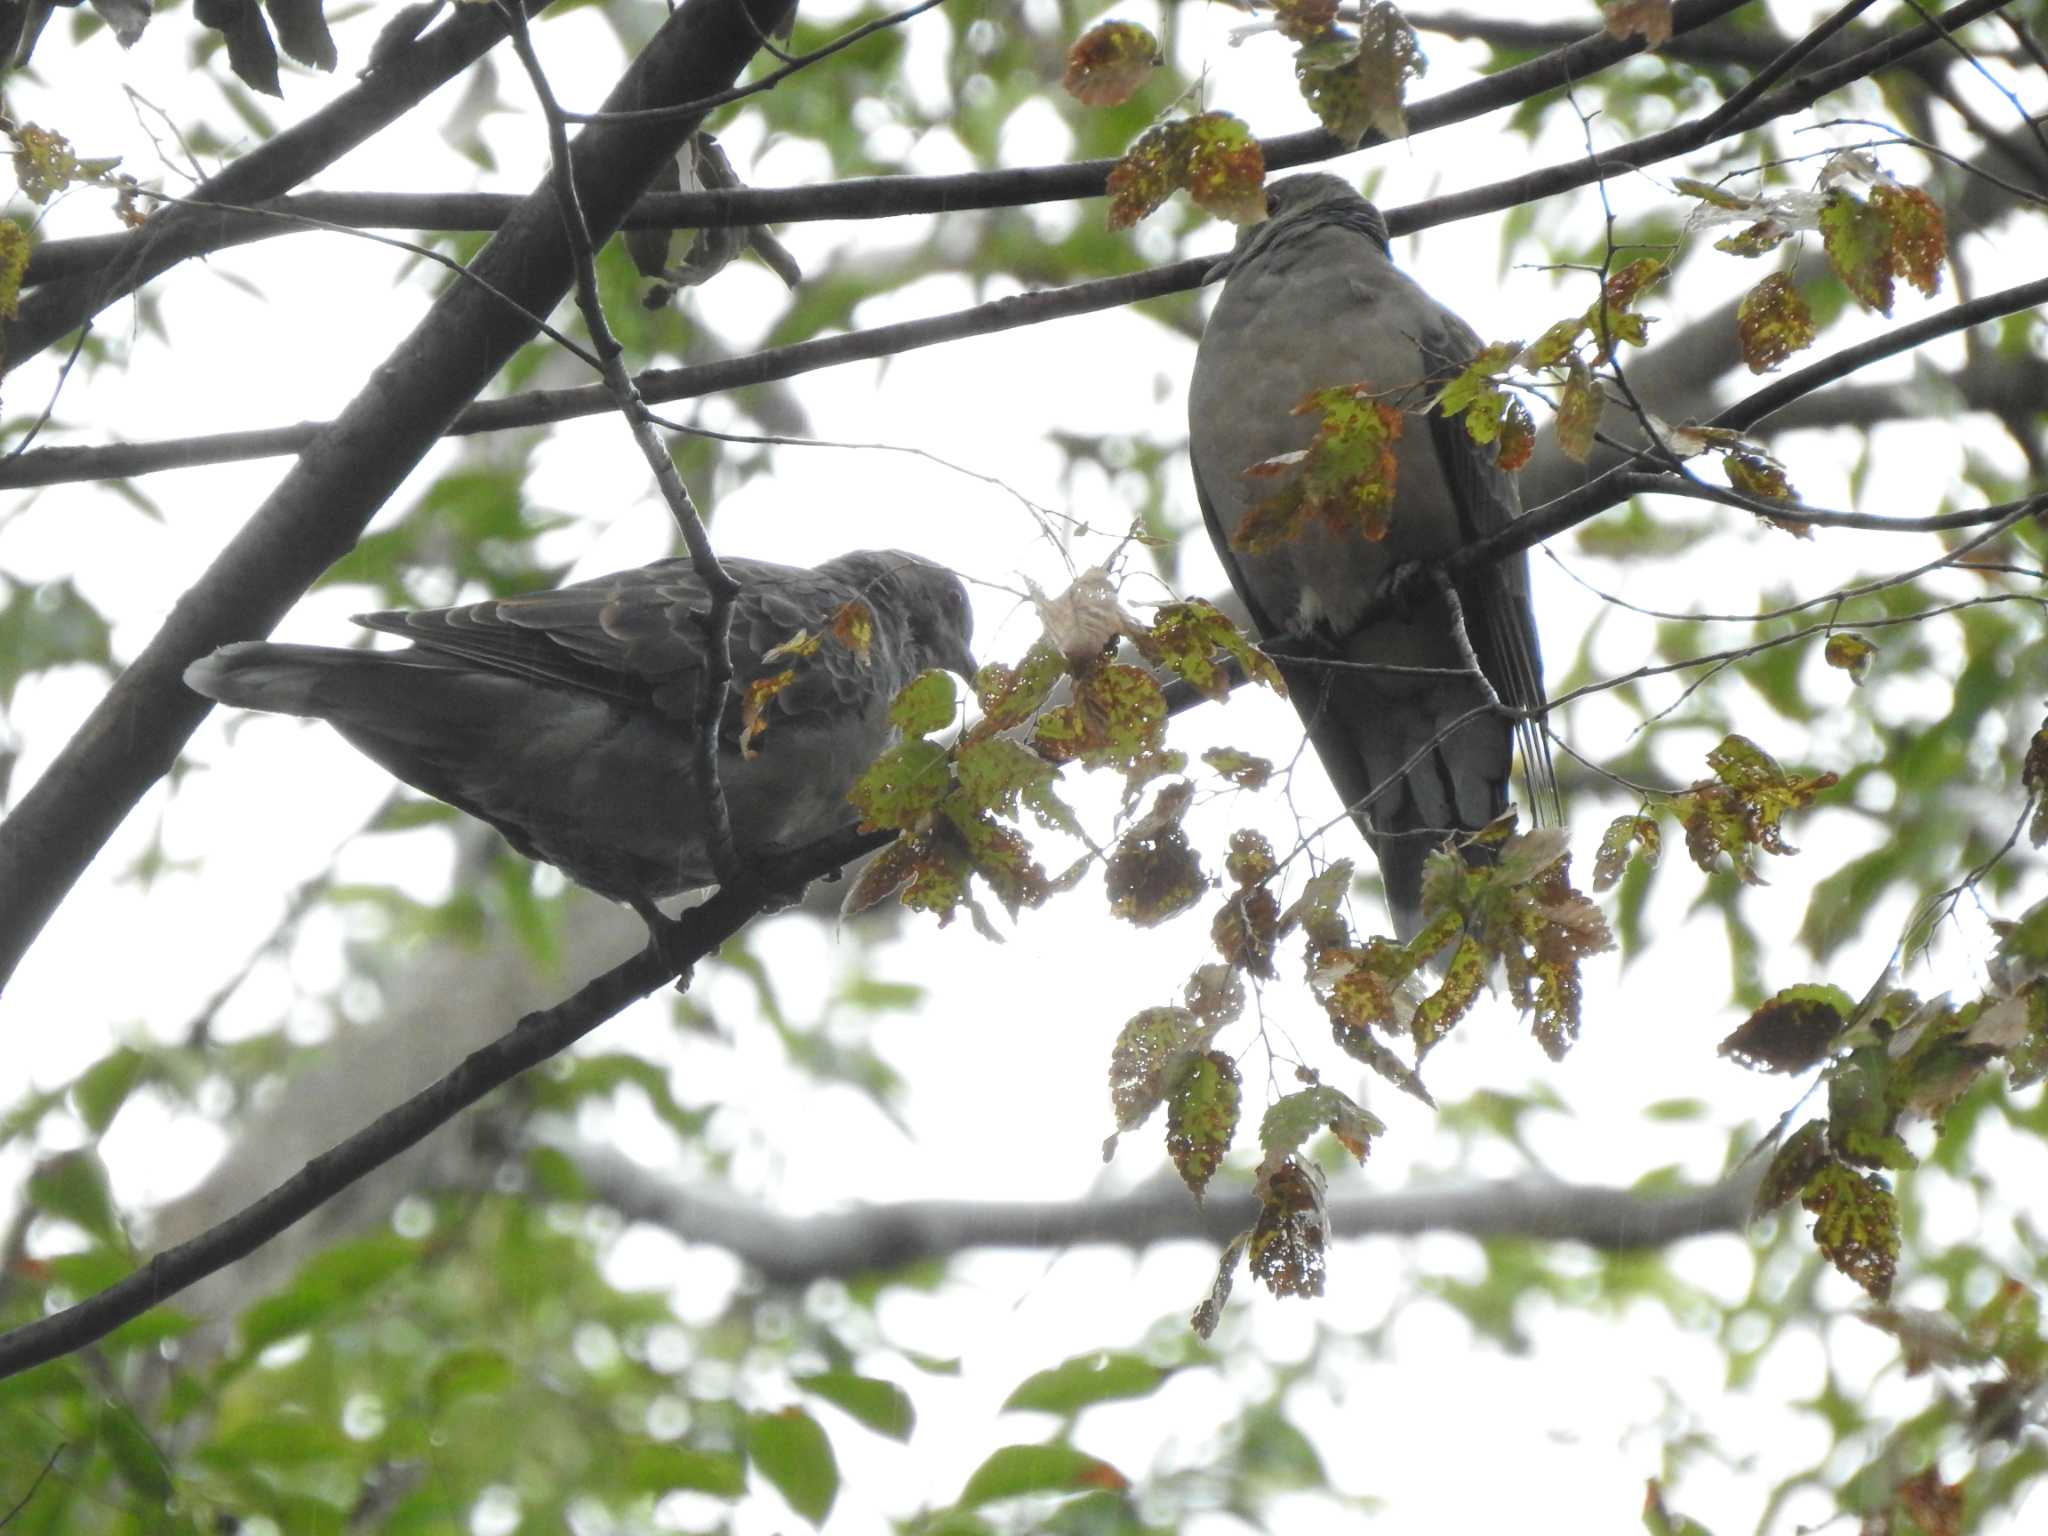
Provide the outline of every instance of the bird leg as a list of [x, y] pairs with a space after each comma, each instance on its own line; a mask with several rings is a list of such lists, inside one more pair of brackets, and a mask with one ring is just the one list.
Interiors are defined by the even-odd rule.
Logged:
[[648, 927], [649, 944], [663, 964], [675, 978], [675, 988], [678, 993], [687, 993], [693, 978], [693, 963], [690, 957], [682, 953], [683, 924], [665, 915], [651, 899], [636, 894], [624, 898]]

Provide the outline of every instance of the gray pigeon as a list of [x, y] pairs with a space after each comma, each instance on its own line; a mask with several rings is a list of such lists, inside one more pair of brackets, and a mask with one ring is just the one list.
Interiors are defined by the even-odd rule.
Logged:
[[[1477, 334], [1392, 265], [1381, 213], [1339, 177], [1311, 173], [1268, 186], [1268, 220], [1242, 230], [1200, 345], [1189, 396], [1190, 448], [1198, 496], [1215, 547], [1262, 637], [1296, 660], [1282, 666], [1311, 743], [1379, 860], [1397, 935], [1405, 939], [1420, 930], [1422, 863], [1447, 835], [1481, 828], [1505, 811], [1515, 736], [1520, 735], [1532, 801], [1555, 802], [1546, 743], [1538, 726], [1483, 713], [1444, 736], [1451, 723], [1488, 701], [1477, 679], [1465, 674], [1449, 605], [1436, 594], [1400, 614], [1361, 624], [1358, 617], [1396, 566], [1434, 561], [1506, 525], [1521, 513], [1514, 482], [1457, 422], [1427, 410], [1431, 394], [1481, 349]], [[1311, 391], [1364, 382], [1410, 412], [1399, 440], [1390, 531], [1380, 543], [1317, 526], [1278, 550], [1254, 556], [1232, 549], [1229, 538], [1281, 481], [1243, 477], [1249, 467], [1306, 448], [1319, 426], [1315, 414], [1292, 414]], [[1524, 556], [1461, 578], [1457, 589], [1472, 648], [1499, 698], [1512, 709], [1541, 710], [1544, 697]], [[1361, 669], [1355, 664], [1432, 669], [1421, 674]]]
[[[647, 912], [653, 899], [716, 882], [690, 761], [710, 599], [687, 558], [676, 558], [559, 589], [445, 609], [367, 614], [356, 622], [415, 642], [407, 650], [377, 651], [252, 642], [229, 644], [185, 670], [186, 686], [224, 704], [324, 719], [396, 777], [493, 825], [522, 854], [554, 864], [588, 888]], [[721, 728], [719, 771], [741, 859], [805, 844], [854, 822], [846, 791], [890, 740], [889, 702], [910, 679], [932, 667], [972, 675], [971, 616], [964, 587], [955, 573], [907, 553], [857, 551], [808, 570], [742, 558], [722, 562], [741, 587], [730, 626], [736, 686]], [[794, 677], [760, 708], [760, 729], [742, 746], [745, 685], [787, 672]], [[834, 618], [861, 618], [860, 603], [873, 615], [865, 646], [850, 627], [835, 635]]]

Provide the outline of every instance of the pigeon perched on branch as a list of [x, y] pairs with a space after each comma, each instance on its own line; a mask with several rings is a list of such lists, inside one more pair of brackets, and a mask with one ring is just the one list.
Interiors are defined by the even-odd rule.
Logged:
[[[253, 642], [229, 644], [185, 670], [186, 686], [222, 704], [325, 719], [353, 744], [405, 782], [492, 824], [524, 855], [555, 864], [583, 886], [646, 911], [653, 899], [714, 883], [702, 787], [692, 781], [698, 699], [705, 678], [709, 595], [688, 559], [678, 558], [553, 590], [452, 608], [364, 614], [356, 622], [413, 641], [408, 650], [378, 651]], [[743, 862], [818, 839], [855, 821], [846, 791], [890, 740], [889, 703], [920, 672], [937, 667], [972, 676], [971, 619], [965, 588], [955, 573], [907, 553], [857, 551], [808, 570], [744, 558], [722, 562], [741, 589], [732, 612], [733, 695], [721, 723], [718, 765], [736, 850]]]
[[[1199, 499], [1215, 547], [1262, 637], [1272, 641], [1311, 743], [1379, 860], [1397, 935], [1420, 931], [1423, 860], [1451, 834], [1479, 830], [1505, 811], [1515, 736], [1520, 734], [1532, 801], [1554, 799], [1546, 744], [1533, 713], [1518, 723], [1507, 711], [1540, 712], [1545, 702], [1524, 555], [1459, 578], [1455, 608], [1442, 591], [1362, 622], [1396, 567], [1434, 562], [1507, 525], [1521, 513], [1513, 480], [1458, 422], [1430, 409], [1435, 393], [1482, 349], [1477, 334], [1390, 263], [1386, 225], [1377, 209], [1337, 176], [1311, 173], [1268, 185], [1268, 220], [1242, 230], [1200, 345], [1189, 395], [1190, 450]], [[1362, 518], [1338, 526], [1318, 516], [1279, 541], [1236, 538], [1250, 516], [1285, 488], [1320, 428], [1313, 412], [1301, 409], [1313, 392], [1365, 385], [1354, 397], [1395, 407], [1392, 500], [1382, 538], [1371, 537]]]

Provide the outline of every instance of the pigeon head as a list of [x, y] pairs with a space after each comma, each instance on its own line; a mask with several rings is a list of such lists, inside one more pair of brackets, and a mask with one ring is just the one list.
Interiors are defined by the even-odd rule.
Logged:
[[1389, 235], [1383, 215], [1348, 182], [1331, 173], [1306, 173], [1269, 182], [1265, 188], [1267, 219], [1240, 229], [1232, 254], [1210, 277], [1222, 276], [1312, 229], [1332, 225], [1350, 229], [1369, 239], [1383, 255], [1389, 251]]
[[939, 667], [971, 680], [979, 667], [971, 652], [973, 618], [965, 586], [954, 571], [911, 553], [892, 551], [856, 551], [826, 564], [864, 591], [872, 601], [905, 615], [916, 668]]

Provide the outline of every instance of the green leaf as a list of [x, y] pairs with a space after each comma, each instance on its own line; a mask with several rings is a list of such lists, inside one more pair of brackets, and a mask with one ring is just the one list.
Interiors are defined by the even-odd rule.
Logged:
[[836, 1499], [840, 1476], [831, 1444], [822, 1427], [805, 1410], [792, 1406], [776, 1413], [752, 1415], [747, 1424], [747, 1449], [755, 1467], [782, 1495], [792, 1508], [812, 1525], [822, 1524]]
[[1042, 1411], [1069, 1418], [1093, 1403], [1150, 1396], [1167, 1378], [1169, 1373], [1138, 1355], [1100, 1351], [1071, 1358], [1056, 1367], [1033, 1374], [1017, 1386], [1003, 1404], [1004, 1410]]
[[118, 1401], [108, 1399], [101, 1402], [95, 1416], [94, 1427], [99, 1445], [106, 1450], [123, 1480], [141, 1497], [159, 1505], [167, 1504], [173, 1492], [173, 1484], [164, 1458], [130, 1409]]
[[148, 1058], [132, 1048], [120, 1047], [82, 1074], [71, 1090], [80, 1115], [94, 1135], [103, 1133], [148, 1066]]
[[498, 1349], [483, 1344], [451, 1350], [436, 1361], [428, 1379], [428, 1395], [436, 1414], [443, 1413], [450, 1404], [472, 1396], [498, 1394], [514, 1384], [518, 1374], [511, 1360]]
[[243, 1422], [216, 1436], [200, 1453], [205, 1463], [223, 1470], [241, 1470], [252, 1466], [297, 1467], [352, 1457], [352, 1442], [334, 1426], [318, 1422], [302, 1412], [285, 1412]]
[[690, 1490], [720, 1498], [737, 1499], [746, 1492], [745, 1464], [738, 1456], [675, 1445], [642, 1443], [632, 1447], [627, 1459], [626, 1479], [630, 1486], [659, 1496], [675, 1490]]
[[829, 1401], [872, 1430], [899, 1441], [908, 1441], [915, 1423], [915, 1408], [908, 1394], [896, 1383], [843, 1371], [797, 1376], [794, 1383], [801, 1389]]
[[308, 1260], [290, 1286], [253, 1304], [243, 1315], [241, 1333], [244, 1350], [253, 1353], [366, 1303], [379, 1286], [417, 1261], [419, 1245], [391, 1233], [382, 1233], [335, 1247]]
[[920, 674], [897, 694], [889, 709], [889, 719], [907, 736], [923, 736], [947, 726], [955, 718], [956, 704], [955, 684], [951, 674], [940, 670], [930, 670]]
[[36, 1167], [28, 1182], [28, 1199], [38, 1210], [71, 1222], [111, 1248], [125, 1251], [129, 1245], [114, 1206], [104, 1166], [95, 1151], [84, 1149], [49, 1158]]
[[1096, 1489], [1118, 1490], [1128, 1486], [1128, 1480], [1114, 1467], [1071, 1446], [1062, 1444], [1012, 1445], [998, 1449], [971, 1474], [957, 1502], [970, 1506], [1033, 1493], [1054, 1493]]

